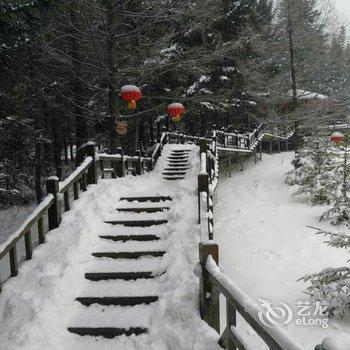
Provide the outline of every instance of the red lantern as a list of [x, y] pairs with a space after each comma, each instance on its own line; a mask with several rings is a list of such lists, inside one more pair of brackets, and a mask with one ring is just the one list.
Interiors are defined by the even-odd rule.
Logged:
[[181, 120], [181, 114], [185, 112], [185, 110], [184, 106], [180, 103], [170, 103], [172, 104], [168, 105], [167, 110], [168, 114], [172, 117], [173, 122], [180, 122]]
[[121, 98], [129, 103], [128, 104], [129, 109], [135, 110], [136, 108], [136, 102], [141, 99], [142, 95], [141, 91], [137, 86], [133, 85], [124, 85], [121, 89]]
[[337, 144], [340, 144], [343, 140], [344, 142], [345, 136], [340, 132], [336, 132], [332, 133], [331, 137], [331, 141]]

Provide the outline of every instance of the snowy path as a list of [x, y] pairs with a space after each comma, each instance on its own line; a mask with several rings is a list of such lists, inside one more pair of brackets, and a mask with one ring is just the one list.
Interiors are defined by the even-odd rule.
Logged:
[[[192, 271], [198, 259], [198, 244], [200, 237], [196, 220], [196, 174], [198, 167], [198, 158], [195, 147], [176, 145], [167, 145], [155, 171], [139, 177], [130, 176], [115, 180], [101, 180], [97, 186], [91, 186], [88, 191], [82, 194], [80, 200], [73, 203], [72, 210], [64, 214], [61, 226], [47, 235], [47, 243], [34, 250], [33, 259], [21, 266], [18, 277], [12, 279], [5, 284], [0, 299], [0, 350], [36, 350], [40, 349], [61, 350], [128, 349], [175, 350], [203, 349], [212, 350], [220, 349], [217, 343], [219, 336], [200, 319], [198, 307], [198, 280]], [[67, 331], [67, 327], [141, 327], [149, 329], [147, 334], [109, 339], [86, 336], [82, 337]], [[170, 150], [190, 148], [190, 166], [183, 180], [169, 181], [163, 179], [162, 171], [167, 166], [166, 159]], [[160, 297], [155, 303], [130, 306], [109, 306], [96, 304], [85, 306], [74, 300], [78, 297], [126, 297], [150, 295]], [[172, 201], [161, 202], [170, 209], [153, 213], [139, 213], [117, 212], [116, 208], [140, 207], [159, 207], [160, 203], [119, 201], [122, 196], [170, 196]], [[95, 281], [84, 278], [85, 273], [135, 272], [148, 271], [156, 278], [148, 279], [126, 280], [114, 279]], [[164, 256], [146, 257], [132, 260], [93, 257], [91, 253], [128, 252], [138, 252], [143, 251], [164, 251]], [[127, 220], [151, 220], [167, 220], [164, 224], [147, 227], [128, 227], [108, 224], [104, 221]], [[157, 236], [158, 240], [142, 241], [133, 240], [115, 241], [99, 236]]]
[[[290, 162], [293, 156], [291, 152], [270, 156], [264, 155], [263, 162], [255, 166], [251, 166], [243, 172], [237, 172], [231, 178], [221, 179], [218, 194], [218, 203], [215, 207], [215, 240], [219, 243], [221, 266], [226, 274], [256, 301], [260, 298], [276, 303], [285, 302], [297, 313], [296, 302], [310, 300], [303, 292], [306, 286], [303, 282], [296, 281], [305, 274], [317, 272], [326, 267], [344, 266], [349, 257], [347, 252], [340, 249], [330, 248], [323, 243], [324, 237], [316, 236], [312, 230], [306, 228], [307, 225], [330, 228], [328, 224], [319, 224], [318, 219], [324, 208], [308, 206], [300, 200], [291, 196], [293, 190], [284, 183], [284, 175], [291, 167]], [[350, 320], [343, 320], [343, 322], [331, 321], [327, 330], [316, 326], [297, 326], [293, 320], [286, 328], [289, 333], [308, 349], [312, 349], [326, 337], [332, 335], [344, 337], [344, 333], [350, 334]], [[265, 349], [264, 345], [255, 348]]]

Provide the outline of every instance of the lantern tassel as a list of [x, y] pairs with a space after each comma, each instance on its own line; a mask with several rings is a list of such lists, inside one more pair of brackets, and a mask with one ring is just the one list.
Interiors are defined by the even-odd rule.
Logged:
[[177, 115], [173, 117], [173, 122], [180, 122], [181, 120], [181, 116], [182, 115], [178, 114]]
[[128, 105], [129, 109], [134, 110], [136, 109], [136, 101], [132, 100], [130, 101], [128, 101]]

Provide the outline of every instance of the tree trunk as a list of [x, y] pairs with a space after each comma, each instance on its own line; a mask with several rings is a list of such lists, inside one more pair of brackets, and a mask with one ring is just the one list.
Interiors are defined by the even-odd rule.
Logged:
[[61, 153], [61, 143], [59, 129], [58, 130], [57, 111], [52, 110], [52, 128], [53, 148], [53, 154], [55, 169], [56, 176], [61, 180], [62, 180], [62, 174]]
[[107, 67], [108, 89], [109, 91], [108, 96], [109, 118], [109, 147], [111, 153], [116, 153], [117, 146], [117, 142], [115, 128], [116, 117], [118, 112], [117, 89], [117, 81], [116, 77], [117, 63], [117, 58], [116, 27], [118, 22], [117, 15], [117, 5], [115, 1], [111, 0], [106, 0], [107, 22]]
[[41, 137], [41, 129], [40, 116], [36, 113], [34, 117], [35, 142], [34, 168], [35, 182], [35, 192], [37, 204], [41, 202], [43, 196], [43, 192], [41, 184], [42, 169], [42, 165], [41, 163], [42, 161], [41, 156], [42, 152]]
[[290, 1], [291, 0], [287, 0], [287, 30], [289, 45], [290, 68], [291, 83], [292, 93], [292, 108], [295, 109], [297, 102], [297, 85], [296, 76], [295, 57], [294, 36], [294, 32], [292, 16]]
[[82, 65], [81, 48], [79, 42], [78, 33], [80, 25], [78, 15], [79, 17], [79, 8], [76, 0], [71, 1], [70, 15], [72, 27], [71, 30], [71, 44], [72, 66], [72, 79], [71, 81], [73, 93], [73, 107], [75, 119], [76, 150], [77, 152], [76, 161], [78, 165], [81, 161], [81, 157], [79, 155], [79, 150], [82, 145], [87, 142], [87, 121], [83, 106], [84, 106], [84, 88], [81, 79], [83, 69]]

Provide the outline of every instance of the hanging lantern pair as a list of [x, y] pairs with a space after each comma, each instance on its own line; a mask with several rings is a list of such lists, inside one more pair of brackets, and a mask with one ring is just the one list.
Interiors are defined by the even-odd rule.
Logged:
[[121, 89], [121, 93], [120, 95], [122, 99], [128, 102], [128, 108], [135, 111], [137, 102], [141, 99], [142, 95], [141, 91], [137, 86], [133, 85], [124, 85]]
[[172, 103], [168, 105], [167, 110], [168, 114], [172, 119], [173, 122], [176, 123], [181, 121], [181, 116], [185, 111], [185, 110], [184, 106], [180, 103]]
[[345, 138], [344, 134], [340, 132], [333, 132], [331, 136], [331, 141], [337, 145], [338, 146], [342, 144], [344, 142]]

